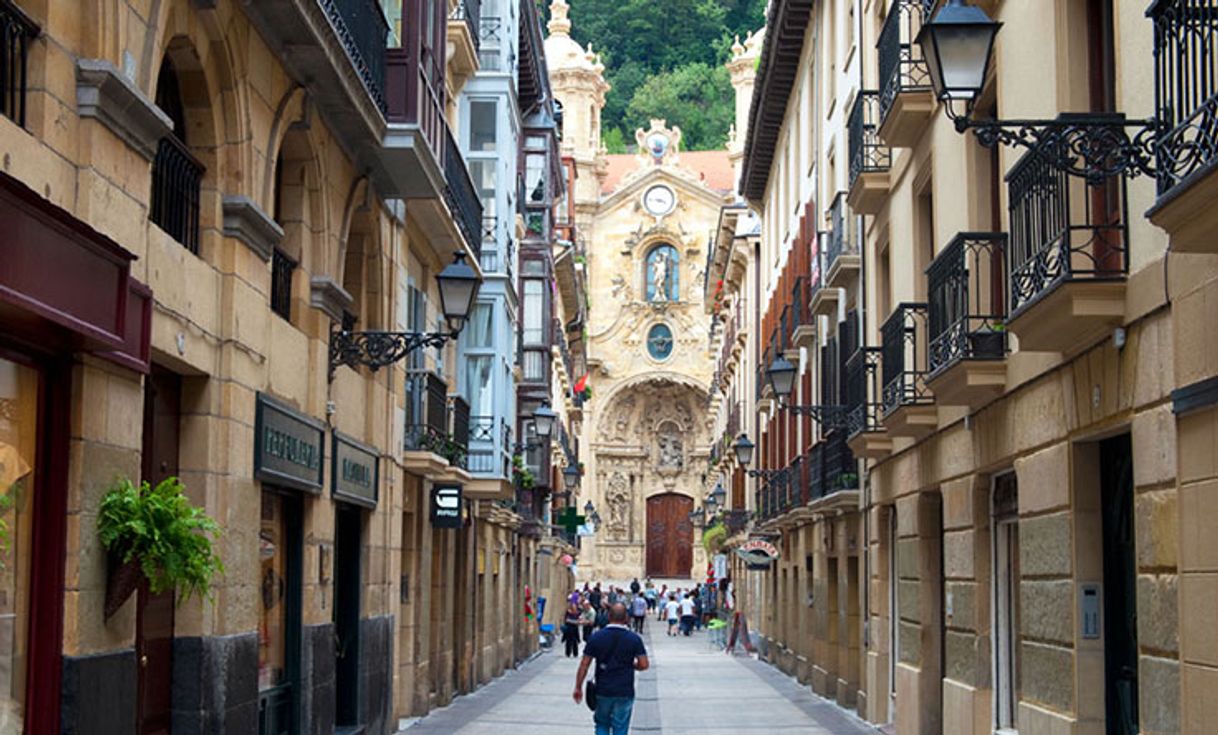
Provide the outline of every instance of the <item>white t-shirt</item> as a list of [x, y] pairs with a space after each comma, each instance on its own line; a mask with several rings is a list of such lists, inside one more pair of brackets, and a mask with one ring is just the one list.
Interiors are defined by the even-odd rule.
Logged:
[[679, 606], [677, 602], [671, 600], [665, 604], [666, 617], [669, 619], [675, 619], [679, 617]]
[[695, 607], [691, 598], [685, 598], [680, 601], [681, 614], [684, 616], [691, 616], [695, 614]]

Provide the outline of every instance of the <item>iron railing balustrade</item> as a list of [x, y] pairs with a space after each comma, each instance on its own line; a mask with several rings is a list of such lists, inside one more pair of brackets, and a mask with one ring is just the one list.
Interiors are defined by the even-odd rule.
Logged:
[[25, 13], [10, 0], [0, 0], [0, 114], [11, 119], [21, 127], [25, 126], [27, 106], [26, 98], [28, 82], [28, 54], [32, 41], [38, 36], [40, 29]]
[[1156, 0], [1146, 12], [1154, 25], [1155, 109], [1159, 125], [1155, 149], [1157, 190], [1160, 198], [1199, 172], [1208, 171], [1218, 156], [1218, 3], [1214, 0]]
[[897, 0], [890, 9], [882, 27], [877, 44], [880, 92], [879, 105], [879, 118], [881, 122], [886, 118], [898, 95], [904, 92], [931, 90], [930, 72], [919, 46], [913, 41], [921, 27], [923, 16], [920, 0]]
[[1034, 149], [1023, 155], [1006, 176], [1009, 190], [1010, 233], [1008, 256], [1009, 290], [1009, 312], [1012, 318], [1063, 283], [1078, 280], [1104, 280], [1123, 279], [1127, 271], [1128, 220], [1125, 176], [1112, 175], [1096, 186], [1053, 165], [1054, 153]]
[[1005, 258], [1007, 239], [1006, 233], [988, 232], [960, 232], [927, 268], [929, 319], [928, 369], [931, 377], [962, 360], [991, 360], [1005, 357], [1008, 347], [1006, 329], [1006, 283]]
[[194, 254], [199, 254], [199, 231], [201, 184], [205, 168], [173, 134], [164, 137], [160, 140], [152, 169], [152, 182], [150, 220]]
[[849, 162], [849, 184], [852, 189], [859, 176], [868, 173], [887, 171], [891, 164], [891, 149], [879, 138], [877, 130], [879, 122], [879, 92], [872, 90], [858, 91], [847, 123]]
[[882, 395], [883, 411], [885, 416], [904, 406], [931, 404], [934, 398], [926, 387], [927, 367], [927, 318], [928, 306], [924, 303], [903, 303], [898, 305], [881, 327], [881, 351]]

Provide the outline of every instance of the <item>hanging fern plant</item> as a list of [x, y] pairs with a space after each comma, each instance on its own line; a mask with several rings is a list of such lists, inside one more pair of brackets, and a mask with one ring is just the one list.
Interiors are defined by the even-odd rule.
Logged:
[[146, 481], [137, 486], [125, 477], [109, 489], [101, 501], [98, 523], [99, 539], [112, 557], [111, 578], [105, 607], [107, 617], [117, 610], [138, 585], [140, 575], [148, 580], [151, 592], [155, 594], [177, 589], [179, 603], [196, 594], [210, 598], [214, 579], [225, 570], [213, 546], [221, 534], [218, 524], [185, 496], [183, 484], [175, 477], [169, 477], [153, 487]]
[[722, 523], [718, 523], [706, 529], [703, 533], [702, 542], [705, 550], [710, 554], [716, 554], [721, 550], [722, 546], [728, 535], [726, 527]]

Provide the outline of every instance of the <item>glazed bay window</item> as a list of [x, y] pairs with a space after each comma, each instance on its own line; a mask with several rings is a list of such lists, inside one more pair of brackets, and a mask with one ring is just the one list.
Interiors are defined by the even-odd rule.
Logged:
[[499, 231], [497, 217], [497, 194], [496, 190], [498, 161], [493, 158], [476, 158], [471, 156], [468, 162], [471, 177], [482, 206], [481, 240], [482, 238], [481, 265], [484, 272], [499, 272], [503, 262], [501, 256], [498, 240]]
[[481, 152], [495, 152], [496, 146], [497, 103], [493, 100], [472, 100], [470, 104], [470, 137], [467, 150], [472, 153]]
[[539, 279], [526, 279], [523, 284], [522, 327], [521, 337], [522, 343], [523, 379], [527, 382], [547, 382], [550, 356], [549, 343], [547, 338], [546, 299], [546, 282]]

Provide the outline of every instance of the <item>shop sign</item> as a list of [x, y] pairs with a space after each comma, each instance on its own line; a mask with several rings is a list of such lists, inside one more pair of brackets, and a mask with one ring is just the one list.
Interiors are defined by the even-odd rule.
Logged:
[[258, 393], [256, 405], [254, 452], [254, 474], [257, 479], [283, 486], [318, 493], [323, 487], [324, 427], [320, 422], [298, 413], [265, 394]]
[[736, 549], [735, 553], [747, 564], [750, 569], [766, 568], [775, 560], [779, 559], [779, 553], [776, 547], [766, 541], [759, 539], [754, 539], [746, 542]]
[[364, 445], [335, 432], [333, 436], [332, 467], [332, 494], [335, 498], [374, 510], [378, 502], [379, 472], [378, 454], [374, 448]]
[[438, 484], [433, 486], [431, 496], [431, 519], [433, 527], [440, 528], [459, 528], [463, 525], [462, 512], [462, 486], [454, 484]]

